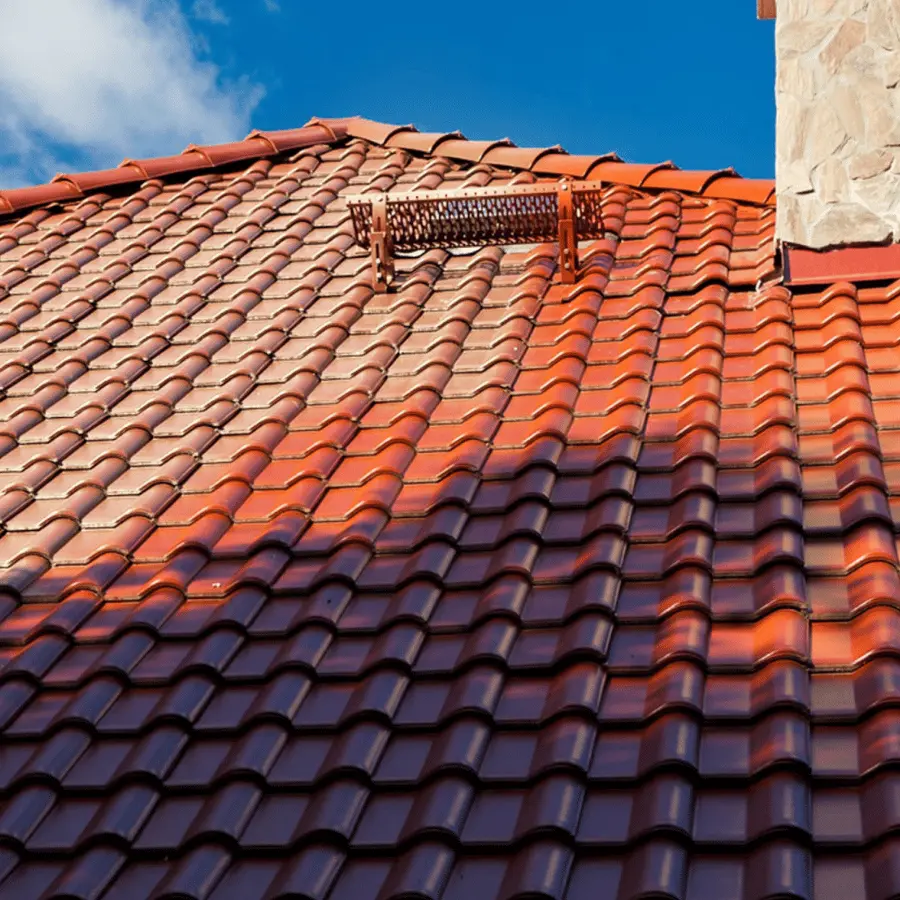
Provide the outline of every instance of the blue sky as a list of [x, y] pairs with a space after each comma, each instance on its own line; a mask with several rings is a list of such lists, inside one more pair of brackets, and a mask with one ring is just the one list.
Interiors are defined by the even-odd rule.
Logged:
[[124, 157], [175, 153], [188, 144], [241, 138], [252, 128], [294, 128], [313, 116], [361, 115], [387, 122], [410, 123], [425, 131], [459, 130], [472, 139], [508, 137], [523, 147], [560, 144], [574, 154], [616, 151], [628, 161], [653, 162], [670, 159], [685, 168], [717, 168], [732, 165], [748, 177], [772, 177], [774, 156], [773, 23], [756, 21], [753, 0], [639, 0], [559, 3], [559, 15], [548, 15], [546, 4], [498, 0], [486, 5], [302, 0], [77, 0], [7, 0], [6, 29], [15, 48], [0, 65], [0, 188], [42, 180], [59, 170], [113, 166]]

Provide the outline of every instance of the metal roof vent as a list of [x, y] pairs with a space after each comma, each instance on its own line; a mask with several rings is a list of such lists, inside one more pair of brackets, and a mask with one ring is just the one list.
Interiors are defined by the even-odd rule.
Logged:
[[602, 185], [598, 182], [561, 181], [557, 183], [388, 194], [357, 195], [347, 198], [357, 243], [371, 252], [374, 290], [386, 292], [394, 278], [393, 255], [396, 251], [558, 241], [563, 283], [574, 283], [577, 269], [577, 240], [603, 237], [603, 224], [601, 210]]

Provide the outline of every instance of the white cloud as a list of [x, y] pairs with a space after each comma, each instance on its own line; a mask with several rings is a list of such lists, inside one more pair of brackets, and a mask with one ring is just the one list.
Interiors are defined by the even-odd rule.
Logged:
[[216, 0], [194, 0], [192, 8], [192, 14], [194, 18], [214, 24], [226, 25], [231, 21], [226, 13], [217, 5]]
[[43, 179], [73, 160], [96, 168], [116, 165], [123, 156], [137, 157], [177, 153], [188, 143], [213, 143], [239, 139], [248, 132], [251, 113], [263, 96], [262, 88], [246, 80], [225, 84], [217, 67], [197, 57], [200, 44], [174, 0], [2, 0], [3, 37], [0, 58], [0, 187]]
[[264, 0], [264, 4], [268, 12], [273, 13], [280, 12], [280, 5], [279, 0]]

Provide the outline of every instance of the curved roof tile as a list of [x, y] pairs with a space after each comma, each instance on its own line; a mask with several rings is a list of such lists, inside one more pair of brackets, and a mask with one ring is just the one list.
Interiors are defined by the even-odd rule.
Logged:
[[210, 166], [228, 165], [236, 162], [240, 162], [272, 154], [271, 145], [261, 137], [249, 137], [242, 141], [217, 145], [199, 146], [191, 145], [183, 153], [200, 153], [207, 159]]
[[480, 162], [485, 154], [491, 150], [501, 146], [510, 146], [511, 142], [506, 139], [499, 141], [472, 141], [465, 139], [452, 139], [441, 143], [435, 151], [435, 155], [457, 160], [462, 160], [474, 163]]
[[565, 155], [565, 151], [558, 145], [547, 148], [521, 148], [512, 143], [504, 145], [499, 144], [484, 154], [481, 161], [489, 165], [533, 171], [536, 163], [542, 158], [548, 155], [561, 153]]
[[708, 185], [718, 178], [725, 177], [734, 177], [736, 174], [733, 169], [713, 171], [682, 171], [673, 166], [670, 168], [660, 169], [654, 172], [643, 181], [640, 187], [679, 191], [687, 193], [702, 194]]
[[313, 125], [312, 124], [301, 128], [275, 131], [261, 131], [255, 130], [249, 134], [247, 139], [258, 138], [265, 141], [273, 148], [273, 152], [281, 152], [299, 148], [305, 146], [315, 128], [321, 129], [321, 141], [332, 141], [340, 139], [346, 136], [346, 131], [326, 124]]
[[7, 212], [12, 213], [37, 206], [79, 198], [82, 193], [72, 181], [54, 181], [50, 183], [29, 187], [0, 191], [0, 208]]
[[346, 125], [349, 135], [383, 145], [391, 137], [399, 132], [416, 131], [414, 125], [392, 125], [378, 122], [357, 116], [352, 118], [342, 119], [333, 119], [313, 117], [305, 125], [310, 126], [318, 125], [328, 127]]
[[127, 184], [146, 180], [147, 176], [141, 169], [132, 165], [123, 165], [114, 169], [72, 174], [60, 174], [55, 176], [50, 183], [68, 183], [80, 192], [85, 193], [122, 184]]
[[586, 178], [589, 172], [596, 166], [612, 158], [617, 159], [613, 156], [571, 155], [562, 150], [554, 154], [549, 154], [538, 161], [533, 168], [534, 174], [551, 175], [562, 175], [582, 179]]
[[626, 185], [633, 187], [643, 187], [649, 177], [662, 170], [673, 168], [673, 164], [669, 162], [651, 165], [628, 163], [617, 160], [607, 161], [599, 158], [597, 165], [596, 163], [585, 176], [598, 180]]
[[394, 134], [383, 145], [387, 147], [419, 152], [429, 155], [434, 154], [436, 148], [440, 143], [453, 139], [465, 139], [463, 134], [458, 131], [443, 133], [424, 133], [413, 131], [402, 131]]
[[737, 176], [721, 175], [709, 182], [702, 192], [702, 196], [714, 199], [726, 199], [759, 205], [767, 205], [774, 202], [774, 183], [767, 180], [748, 179]]

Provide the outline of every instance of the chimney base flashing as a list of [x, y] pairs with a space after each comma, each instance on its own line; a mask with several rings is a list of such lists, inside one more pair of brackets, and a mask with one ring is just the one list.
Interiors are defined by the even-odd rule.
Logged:
[[822, 250], [816, 250], [785, 243], [781, 248], [784, 271], [784, 284], [789, 287], [825, 285], [843, 281], [856, 284], [887, 281], [900, 279], [900, 244], [880, 245], [851, 245]]

